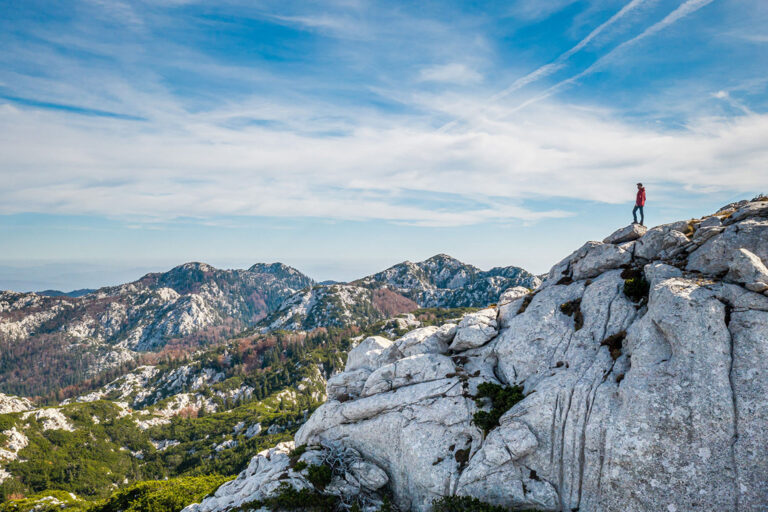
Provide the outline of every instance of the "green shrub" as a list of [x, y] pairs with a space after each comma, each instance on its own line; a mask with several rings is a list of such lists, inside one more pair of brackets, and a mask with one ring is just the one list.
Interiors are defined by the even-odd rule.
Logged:
[[332, 468], [324, 464], [322, 465], [312, 465], [307, 468], [307, 479], [316, 487], [323, 490], [332, 480]]
[[307, 468], [308, 464], [304, 461], [299, 461], [297, 462], [296, 462], [293, 468], [294, 471], [299, 472], [306, 468]]
[[33, 495], [25, 498], [9, 500], [4, 503], [0, 504], [0, 512], [58, 512], [62, 510], [69, 512], [86, 512], [91, 511], [94, 504], [76, 497], [67, 492], [54, 490]]
[[474, 497], [468, 496], [446, 496], [433, 501], [433, 512], [507, 512], [507, 509], [499, 506], [495, 506], [484, 502]]
[[161, 481], [150, 481], [140, 482], [115, 492], [104, 504], [94, 508], [91, 512], [177, 512], [189, 505], [200, 501], [206, 496], [210, 494], [230, 478], [215, 475], [200, 477], [184, 477]]
[[328, 495], [324, 495], [316, 491], [307, 489], [297, 490], [287, 483], [283, 483], [278, 489], [278, 493], [274, 496], [263, 500], [258, 500], [246, 503], [232, 510], [231, 512], [243, 512], [264, 507], [270, 510], [295, 511], [334, 512], [339, 502], [339, 497]]
[[637, 275], [626, 279], [624, 285], [624, 294], [634, 302], [638, 303], [648, 298], [650, 289], [650, 285], [646, 279], [641, 275]]
[[296, 446], [289, 454], [289, 457], [292, 459], [296, 458], [297, 459], [304, 453], [305, 453], [307, 449], [307, 445], [298, 445], [300, 446]]
[[0, 432], [11, 429], [15, 426], [16, 420], [16, 414], [0, 414]]
[[503, 414], [524, 398], [522, 387], [517, 385], [509, 387], [502, 386], [491, 382], [483, 382], [478, 387], [478, 393], [474, 396], [476, 404], [481, 408], [484, 404], [484, 399], [487, 398], [491, 400], [491, 411], [477, 411], [473, 417], [473, 422], [487, 434], [491, 430], [499, 425], [499, 420]]

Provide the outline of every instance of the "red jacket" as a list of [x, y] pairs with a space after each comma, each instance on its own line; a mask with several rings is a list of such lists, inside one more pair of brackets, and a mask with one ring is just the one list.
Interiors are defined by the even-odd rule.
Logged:
[[644, 206], [645, 204], [646, 199], [645, 188], [640, 188], [637, 193], [636, 200], [636, 206]]

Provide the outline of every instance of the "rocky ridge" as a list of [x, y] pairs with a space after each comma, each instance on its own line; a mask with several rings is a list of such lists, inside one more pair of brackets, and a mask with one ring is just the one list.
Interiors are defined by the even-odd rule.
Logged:
[[104, 342], [135, 351], [143, 351], [158, 347], [170, 338], [183, 338], [209, 327], [227, 323], [232, 328], [242, 328], [252, 325], [277, 307], [287, 297], [296, 291], [311, 285], [313, 281], [296, 270], [281, 264], [257, 264], [247, 270], [221, 270], [203, 263], [187, 263], [164, 273], [148, 274], [137, 281], [123, 285], [102, 288], [78, 298], [65, 296], [49, 297], [32, 293], [0, 292], [0, 335], [5, 341], [23, 340], [35, 335], [59, 331], [78, 341]]
[[512, 287], [521, 286], [532, 289], [538, 286], [540, 281], [537, 277], [518, 267], [499, 267], [484, 271], [444, 254], [439, 254], [421, 262], [415, 263], [406, 261], [383, 271], [347, 284], [337, 283], [303, 290], [286, 299], [279, 309], [260, 323], [264, 330], [284, 329], [305, 330], [320, 327], [337, 327], [343, 325], [365, 325], [420, 308], [440, 308], [483, 307], [498, 301], [501, 294]]
[[[323, 458], [332, 450], [344, 449], [386, 475], [386, 486], [399, 510], [430, 511], [434, 498], [463, 494], [512, 509], [604, 511], [761, 511], [768, 508], [768, 406], [768, 271], [768, 200], [736, 203], [708, 217], [645, 229], [639, 226], [624, 227], [601, 242], [589, 242], [553, 267], [536, 291], [510, 290], [503, 304], [465, 316], [459, 323], [419, 328], [394, 341], [369, 336], [349, 353], [345, 370], [327, 381], [328, 399], [297, 432], [294, 443]], [[287, 485], [299, 490], [310, 484], [287, 454], [287, 446], [254, 457], [248, 470], [187, 512], [224, 511], [273, 496]], [[500, 417], [498, 425], [484, 433], [474, 422], [475, 414], [489, 407], [475, 400], [483, 383], [520, 387], [524, 396]], [[375, 510], [377, 506], [354, 472], [333, 471], [335, 485], [326, 495], [344, 487], [349, 502], [359, 493], [361, 510]]]
[[515, 286], [523, 286], [534, 290], [541, 282], [537, 277], [518, 267], [497, 267], [487, 271], [482, 271], [475, 266], [466, 264], [445, 254], [439, 254], [423, 261], [415, 263], [407, 261], [357, 281], [352, 284], [369, 288], [386, 288], [401, 294], [417, 303], [421, 307], [455, 308], [484, 306], [496, 302], [503, 291]]
[[[221, 342], [236, 333], [254, 325], [296, 291], [312, 285], [314, 281], [296, 270], [281, 264], [257, 264], [247, 270], [221, 270], [202, 263], [187, 263], [164, 273], [148, 274], [135, 282], [101, 289], [77, 298], [64, 296], [50, 297], [32, 293], [0, 292], [0, 375], [14, 374], [13, 379], [4, 379], [3, 391], [32, 396], [77, 383], [113, 368], [132, 363], [140, 353], [163, 348], [169, 342], [185, 347]], [[45, 361], [45, 366], [54, 370], [43, 375], [35, 374], [38, 361]]]

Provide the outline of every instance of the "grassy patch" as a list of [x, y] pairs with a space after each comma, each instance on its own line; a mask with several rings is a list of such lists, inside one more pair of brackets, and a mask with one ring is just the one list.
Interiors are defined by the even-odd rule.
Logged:
[[495, 427], [499, 425], [499, 420], [504, 413], [524, 398], [522, 386], [516, 386], [506, 387], [490, 382], [483, 382], [478, 387], [478, 392], [474, 399], [479, 408], [484, 405], [485, 399], [489, 399], [491, 403], [491, 411], [477, 411], [473, 417], [473, 422], [486, 434]]

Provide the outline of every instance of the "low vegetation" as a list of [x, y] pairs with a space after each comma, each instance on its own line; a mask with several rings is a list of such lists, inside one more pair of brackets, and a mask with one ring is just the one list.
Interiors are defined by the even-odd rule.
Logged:
[[[433, 501], [433, 512], [507, 512], [509, 509], [484, 502], [474, 497], [468, 496], [446, 496]], [[521, 512], [534, 512], [532, 511], [518, 511]]]
[[323, 489], [331, 482], [333, 475], [332, 468], [327, 465], [323, 464], [321, 465], [310, 465], [307, 469], [307, 478], [316, 488]]
[[622, 272], [621, 277], [625, 280], [623, 290], [624, 294], [631, 300], [636, 303], [643, 303], [647, 301], [650, 290], [650, 284], [645, 278], [641, 269], [629, 268]]
[[185, 477], [159, 481], [147, 481], [139, 482], [116, 491], [104, 500], [90, 501], [84, 500], [71, 493], [63, 491], [48, 491], [20, 499], [11, 499], [0, 505], [0, 512], [51, 512], [63, 510], [70, 512], [178, 512], [190, 504], [198, 502], [213, 492], [230, 478], [214, 475], [202, 477]]
[[104, 503], [95, 505], [89, 512], [177, 512], [190, 504], [199, 502], [206, 496], [212, 493], [222, 484], [231, 478], [215, 475], [210, 476], [178, 478], [161, 481], [152, 481], [140, 482], [117, 491]]
[[499, 421], [502, 416], [517, 403], [524, 398], [522, 386], [503, 386], [489, 382], [483, 382], [478, 387], [478, 392], [475, 396], [475, 401], [478, 407], [483, 407], [489, 400], [492, 407], [490, 411], [479, 410], [474, 414], [473, 419], [474, 424], [486, 434], [491, 430], [499, 425]]

